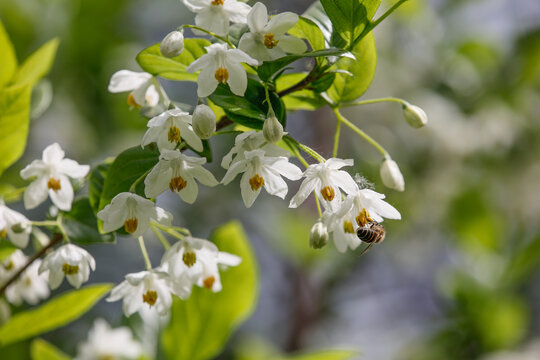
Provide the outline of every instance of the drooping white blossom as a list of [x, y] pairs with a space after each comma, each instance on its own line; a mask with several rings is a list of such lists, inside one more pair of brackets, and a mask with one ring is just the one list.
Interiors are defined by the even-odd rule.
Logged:
[[172, 214], [158, 207], [151, 201], [133, 193], [123, 192], [114, 197], [111, 202], [104, 209], [97, 213], [97, 217], [104, 221], [103, 228], [103, 232], [110, 232], [122, 227], [130, 234], [134, 237], [139, 237], [147, 230], [150, 225], [151, 220], [153, 220], [166, 225], [170, 225], [172, 218]]
[[[37, 259], [19, 276], [17, 280], [7, 287], [5, 294], [7, 301], [15, 305], [21, 305], [24, 301], [31, 305], [37, 304], [40, 300], [45, 299], [49, 296], [50, 292], [47, 283], [48, 273], [39, 274], [38, 270], [41, 264], [41, 260]], [[25, 265], [28, 260], [21, 250], [16, 250], [12, 255], [2, 263], [2, 269], [0, 277], [5, 281], [9, 278]]]
[[311, 192], [315, 191], [316, 195], [323, 201], [323, 204], [334, 207], [341, 202], [341, 195], [340, 188], [348, 194], [354, 193], [358, 188], [356, 183], [349, 173], [339, 169], [345, 166], [353, 166], [353, 160], [349, 159], [345, 160], [337, 158], [330, 158], [324, 162], [310, 165], [306, 170], [303, 175], [305, 177], [296, 195], [290, 200], [289, 208], [295, 208], [304, 202]]
[[264, 150], [257, 149], [250, 151], [244, 153], [245, 159], [234, 162], [229, 168], [222, 181], [225, 185], [231, 182], [238, 174], [243, 173], [240, 184], [241, 192], [245, 206], [249, 208], [254, 202], [258, 196], [263, 186], [268, 193], [284, 199], [288, 191], [288, 187], [282, 176], [292, 180], [297, 180], [301, 178], [303, 172], [295, 165], [290, 163], [286, 157], [270, 157], [266, 156]]
[[159, 107], [165, 109], [165, 102], [169, 101], [163, 98], [163, 93], [159, 94], [162, 89], [157, 90], [156, 83], [152, 75], [145, 72], [137, 72], [126, 70], [120, 70], [113, 74], [109, 82], [108, 91], [112, 93], [130, 92], [127, 103], [131, 106], [138, 108], [146, 107], [151, 108]]
[[239, 96], [243, 96], [247, 87], [247, 74], [241, 63], [245, 63], [251, 65], [257, 65], [258, 61], [252, 58], [241, 50], [237, 49], [228, 49], [227, 44], [221, 44], [217, 43], [206, 47], [207, 53], [191, 63], [185, 71], [192, 72], [201, 70], [198, 76], [198, 88], [197, 92], [199, 97], [206, 97], [212, 94], [220, 83], [227, 83], [233, 93]]
[[251, 32], [244, 33], [239, 43], [239, 48], [260, 62], [272, 60], [285, 56], [286, 53], [299, 54], [306, 51], [307, 47], [304, 41], [296, 37], [284, 34], [297, 23], [299, 19], [298, 15], [291, 12], [285, 12], [269, 18], [266, 7], [263, 3], [259, 2], [252, 7], [247, 16], [247, 23]]
[[54, 204], [60, 209], [66, 211], [70, 211], [74, 195], [73, 188], [68, 177], [75, 179], [80, 179], [85, 177], [91, 168], [87, 165], [80, 165], [75, 161], [70, 159], [64, 158], [65, 154], [58, 143], [51, 144], [43, 151], [42, 160], [35, 160], [21, 171], [20, 174], [23, 179], [36, 178], [24, 192], [24, 204], [27, 209], [33, 209], [46, 200], [49, 195]]
[[404, 191], [405, 187], [405, 183], [404, 178], [396, 162], [387, 156], [383, 162], [380, 168], [380, 174], [383, 184], [389, 188], [399, 191]]
[[344, 252], [349, 248], [352, 250], [356, 249], [362, 242], [357, 235], [357, 229], [371, 222], [382, 222], [384, 218], [393, 219], [401, 219], [400, 213], [391, 205], [384, 201], [385, 195], [376, 192], [370, 189], [361, 189], [347, 196], [346, 200], [341, 204], [335, 213], [325, 213], [324, 219], [328, 226], [329, 231], [333, 234], [333, 240], [336, 247], [340, 252]]
[[134, 340], [131, 331], [128, 327], [119, 327], [112, 329], [105, 319], [96, 319], [92, 327], [89, 331], [87, 340], [77, 346], [77, 355], [73, 360], [96, 360], [105, 359], [132, 360], [139, 359], [143, 354], [143, 349], [141, 345], [138, 341]]
[[29, 236], [32, 230], [31, 222], [22, 214], [7, 207], [0, 198], [0, 239], [7, 237], [12, 243], [18, 247], [23, 248], [27, 246], [29, 240]]
[[158, 163], [147, 176], [145, 180], [145, 195], [148, 197], [156, 197], [167, 189], [178, 194], [185, 202], [191, 204], [196, 200], [198, 193], [198, 182], [208, 186], [216, 186], [218, 182], [210, 171], [201, 166], [206, 163], [206, 159], [184, 155], [178, 150], [163, 150]]
[[244, 132], [236, 136], [234, 145], [228, 153], [222, 158], [221, 166], [226, 169], [230, 168], [231, 163], [240, 161], [245, 159], [245, 153], [249, 151], [259, 149], [264, 150], [267, 156], [274, 156], [272, 157], [283, 156], [287, 157], [291, 154], [285, 150], [273, 144], [268, 144], [262, 132], [253, 130], [251, 131]]
[[43, 261], [39, 269], [40, 274], [49, 270], [49, 285], [53, 290], [59, 287], [65, 276], [68, 282], [74, 287], [79, 288], [85, 282], [89, 280], [90, 270], [94, 271], [96, 266], [95, 261], [91, 254], [85, 250], [73, 244], [67, 244], [60, 247], [47, 255]]
[[246, 4], [236, 0], [183, 0], [184, 3], [189, 10], [197, 14], [195, 18], [195, 23], [197, 26], [212, 32], [218, 35], [226, 35], [229, 30], [229, 22], [231, 21], [237, 23], [246, 23], [246, 17], [251, 8]]
[[172, 304], [171, 283], [168, 274], [158, 269], [151, 269], [153, 270], [143, 271], [126, 275], [124, 281], [112, 289], [110, 296], [106, 299], [109, 303], [123, 299], [123, 313], [128, 317], [142, 308], [145, 304], [151, 308], [156, 310], [160, 315], [167, 315]]
[[160, 151], [165, 150], [174, 150], [178, 144], [182, 139], [190, 146], [197, 151], [202, 151], [203, 147], [201, 139], [195, 133], [192, 127], [192, 115], [179, 109], [168, 110], [153, 118], [147, 123], [148, 129], [142, 140], [142, 145], [145, 146], [153, 142], [156, 142]]

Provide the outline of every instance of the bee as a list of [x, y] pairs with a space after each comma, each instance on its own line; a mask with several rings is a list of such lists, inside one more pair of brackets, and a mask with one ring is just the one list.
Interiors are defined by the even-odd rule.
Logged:
[[357, 235], [359, 239], [369, 244], [362, 252], [360, 256], [364, 255], [373, 245], [381, 242], [385, 239], [386, 231], [383, 225], [375, 221], [371, 220], [364, 226], [357, 228]]

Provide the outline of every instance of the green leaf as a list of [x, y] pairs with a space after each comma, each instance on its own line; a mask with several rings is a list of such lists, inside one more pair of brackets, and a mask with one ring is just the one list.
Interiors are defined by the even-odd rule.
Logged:
[[13, 77], [17, 69], [17, 61], [15, 52], [13, 46], [5, 29], [1, 21], [0, 22], [0, 84], [0, 88], [1, 88], [8, 84]]
[[19, 68], [13, 80], [13, 84], [34, 84], [49, 72], [53, 64], [59, 43], [59, 39], [56, 38], [49, 41], [28, 57]]
[[192, 62], [206, 53], [205, 47], [212, 44], [206, 39], [185, 39], [183, 52], [179, 56], [172, 58], [168, 58], [163, 56], [160, 51], [160, 44], [156, 44], [144, 50], [137, 55], [136, 59], [143, 70], [156, 76], [160, 76], [166, 79], [184, 81], [197, 81], [198, 74], [194, 73], [189, 73], [185, 70]]
[[[99, 203], [99, 210], [103, 209], [119, 193], [129, 191], [132, 184], [143, 175], [157, 164], [159, 156], [159, 152], [157, 148], [151, 149], [149, 145], [144, 149], [139, 146], [135, 146], [126, 150], [118, 155], [108, 170], [103, 187]], [[136, 188], [136, 193], [144, 197], [144, 184], [142, 180]]]
[[42, 339], [36, 339], [31, 342], [30, 348], [31, 360], [68, 360], [71, 358], [65, 354], [53, 345], [46, 341]]
[[111, 243], [115, 241], [115, 238], [113, 234], [101, 234], [98, 230], [97, 218], [93, 210], [87, 197], [76, 199], [73, 203], [71, 211], [63, 215], [63, 224], [67, 234], [71, 240], [82, 244], [103, 243]]
[[22, 198], [22, 195], [26, 189], [26, 187], [17, 188], [17, 187], [10, 184], [4, 183], [0, 183], [0, 198], [2, 198], [5, 202], [6, 203], [12, 203], [18, 201]]
[[342, 54], [347, 51], [340, 49], [330, 48], [328, 49], [318, 50], [296, 55], [290, 55], [271, 61], [265, 61], [262, 65], [258, 67], [257, 72], [261, 80], [265, 82], [269, 81], [275, 73], [282, 69], [293, 62], [298, 60], [302, 58], [323, 58], [329, 56], [337, 56]]
[[9, 257], [14, 251], [18, 249], [18, 248], [13, 245], [10, 241], [4, 238], [5, 239], [0, 239], [0, 262], [1, 262]]
[[290, 356], [283, 358], [283, 360], [287, 359], [288, 360], [346, 360], [358, 355], [357, 351], [345, 350], [325, 350], [309, 353]]
[[294, 36], [305, 39], [308, 41], [313, 51], [314, 50], [321, 50], [326, 48], [325, 40], [322, 32], [318, 25], [310, 19], [304, 17], [300, 17], [300, 19], [295, 26], [288, 31], [288, 33]]
[[90, 206], [91, 206], [95, 215], [99, 210], [100, 199], [103, 191], [103, 188], [108, 171], [114, 159], [108, 159], [104, 161], [104, 162], [93, 168], [90, 174], [88, 184], [88, 190]]
[[241, 226], [238, 222], [230, 222], [217, 229], [211, 237], [221, 251], [232, 253], [241, 257], [243, 262], [238, 266], [230, 268], [221, 272], [223, 290], [218, 293], [213, 293], [205, 289], [196, 287], [188, 301], [175, 301], [171, 310], [171, 320], [169, 325], [162, 335], [162, 343], [168, 359], [185, 360], [204, 360], [213, 358], [219, 354], [230, 336], [239, 325], [251, 314], [255, 307], [258, 290], [257, 269], [253, 252]]
[[20, 86], [13, 86], [0, 90], [0, 174], [8, 167], [14, 163], [21, 156], [25, 149], [28, 131], [30, 106], [31, 85], [22, 85]]
[[[308, 89], [303, 89], [282, 97], [282, 101], [284, 102], [286, 109], [290, 111], [295, 110], [315, 110], [325, 105], [326, 103], [320, 95]], [[286, 74], [279, 77], [276, 81], [276, 91], [279, 92], [301, 81], [308, 74], [304, 73], [294, 73], [292, 74]]]
[[111, 284], [99, 284], [87, 286], [79, 290], [72, 290], [64, 293], [50, 300], [46, 303], [34, 309], [18, 313], [12, 317], [9, 321], [0, 327], [0, 344], [4, 345], [29, 338], [55, 329], [75, 320], [87, 311], [109, 291], [112, 286]]
[[327, 91], [328, 96], [336, 103], [353, 101], [362, 95], [369, 87], [373, 79], [375, 74], [377, 58], [374, 38], [372, 32], [357, 43], [351, 52], [356, 58], [356, 60], [348, 58], [342, 58], [334, 65], [332, 69], [346, 71], [352, 74], [352, 76], [345, 73], [337, 73], [334, 83]]
[[[252, 79], [248, 79], [248, 86], [244, 96], [238, 96], [232, 93], [227, 86], [220, 84], [216, 90], [209, 98], [215, 104], [223, 108], [227, 116], [234, 122], [248, 127], [254, 129], [261, 129], [268, 113], [268, 107], [265, 100], [265, 88], [257, 81]], [[286, 119], [286, 110], [281, 100], [274, 91], [270, 91], [270, 100], [276, 116], [283, 125], [285, 125]]]
[[380, 4], [381, 0], [321, 0], [321, 3], [326, 13], [333, 24], [333, 28], [348, 45], [354, 45], [354, 41], [360, 36], [374, 15]]

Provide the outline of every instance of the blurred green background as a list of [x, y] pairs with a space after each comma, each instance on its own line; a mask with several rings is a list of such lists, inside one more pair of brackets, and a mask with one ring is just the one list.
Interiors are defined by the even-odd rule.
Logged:
[[[237, 183], [203, 190], [195, 206], [185, 206], [175, 196], [159, 198], [162, 206], [173, 210], [177, 224], [189, 227], [196, 236], [206, 237], [212, 228], [235, 217], [241, 219], [255, 247], [261, 271], [261, 293], [256, 313], [233, 338], [222, 359], [261, 359], [264, 353], [338, 347], [361, 350], [363, 359], [508, 359], [540, 359], [540, 79], [540, 3], [536, 0], [411, 0], [375, 30], [379, 62], [374, 83], [363, 98], [397, 96], [423, 108], [429, 116], [429, 126], [417, 131], [406, 124], [398, 104], [377, 104], [344, 110], [345, 115], [384, 145], [399, 164], [406, 179], [406, 192], [400, 193], [383, 188], [378, 175], [380, 155], [354, 134], [343, 132], [339, 157], [355, 158], [355, 170], [374, 183], [376, 191], [387, 193], [387, 200], [402, 212], [403, 221], [385, 221], [388, 234], [385, 242], [360, 259], [358, 252], [338, 254], [331, 244], [320, 252], [308, 248], [308, 232], [317, 215], [312, 201], [297, 210], [288, 210], [286, 202], [262, 195], [249, 212], [242, 204]], [[70, 158], [92, 165], [140, 142], [147, 121], [127, 106], [125, 94], [109, 94], [106, 89], [111, 74], [120, 69], [138, 70], [134, 55], [183, 23], [193, 23], [193, 16], [178, 0], [1, 0], [0, 15], [21, 60], [52, 37], [60, 37], [61, 43], [52, 73], [33, 98], [52, 96], [51, 106], [33, 120], [26, 156], [2, 176], [4, 181], [18, 182], [18, 170], [55, 140], [61, 144]], [[116, 246], [96, 245], [90, 248], [99, 266], [91, 281], [120, 281], [124, 274], [142, 269], [142, 259], [134, 243], [122, 238]], [[299, 112], [290, 116], [288, 131], [326, 156], [331, 153], [335, 120], [328, 109], [314, 113]], [[72, 355], [96, 316], [104, 316], [116, 326], [122, 322], [120, 304], [103, 304], [68, 328], [51, 333], [47, 338]], [[193, 104], [195, 84], [163, 82], [172, 99]], [[266, 2], [271, 12], [303, 11], [311, 4], [308, 0]], [[218, 160], [232, 146], [233, 136], [211, 139]], [[219, 179], [224, 173], [217, 160], [210, 167]], [[158, 243], [150, 249], [156, 262], [162, 254]], [[148, 347], [157, 346], [148, 335], [141, 334]], [[36, 217], [43, 213], [43, 207], [29, 214]]]

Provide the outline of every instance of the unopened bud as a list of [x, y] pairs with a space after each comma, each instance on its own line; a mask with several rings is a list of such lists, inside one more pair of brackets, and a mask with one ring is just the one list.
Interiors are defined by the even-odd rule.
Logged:
[[311, 229], [310, 233], [309, 244], [311, 248], [316, 249], [321, 249], [327, 244], [329, 236], [326, 225], [321, 221], [317, 221]]
[[199, 104], [195, 109], [193, 113], [192, 120], [192, 126], [195, 133], [199, 138], [203, 139], [207, 139], [211, 137], [216, 130], [216, 117], [214, 113], [209, 106], [203, 104]]
[[391, 159], [390, 157], [386, 157], [380, 168], [380, 174], [383, 184], [389, 188], [399, 191], [404, 191], [405, 187], [404, 179], [396, 162]]
[[161, 54], [166, 57], [171, 58], [175, 57], [181, 54], [184, 48], [184, 38], [183, 34], [179, 31], [175, 30], [166, 35], [162, 41], [160, 47]]
[[406, 120], [412, 127], [416, 128], [420, 128], [426, 125], [428, 121], [427, 116], [423, 109], [415, 105], [407, 103], [403, 105], [403, 113]]
[[28, 229], [29, 225], [30, 224], [24, 223], [16, 223], [11, 226], [11, 231], [12, 231], [17, 234], [23, 233]]
[[268, 116], [264, 123], [263, 128], [263, 134], [265, 139], [270, 143], [277, 143], [283, 136], [283, 126], [274, 114]]

